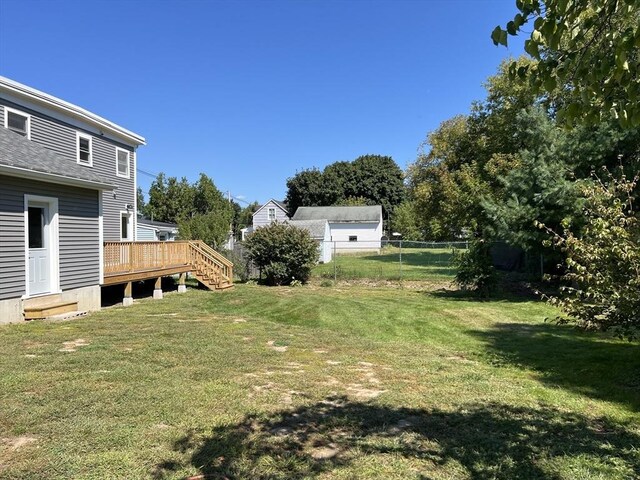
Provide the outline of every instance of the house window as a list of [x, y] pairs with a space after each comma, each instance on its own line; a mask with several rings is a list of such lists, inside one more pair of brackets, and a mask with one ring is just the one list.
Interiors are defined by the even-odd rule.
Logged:
[[121, 177], [129, 178], [130, 174], [130, 152], [116, 147], [117, 172], [117, 175]]
[[92, 166], [92, 137], [78, 133], [77, 134], [77, 163], [88, 166]]
[[349, 242], [357, 242], [358, 240], [357, 236], [353, 235], [355, 236], [349, 236]]
[[271, 223], [272, 222], [276, 220], [276, 209], [274, 208], [268, 208], [268, 219]]
[[5, 108], [5, 127], [12, 131], [28, 138], [30, 138], [30, 116], [22, 112], [13, 109]]

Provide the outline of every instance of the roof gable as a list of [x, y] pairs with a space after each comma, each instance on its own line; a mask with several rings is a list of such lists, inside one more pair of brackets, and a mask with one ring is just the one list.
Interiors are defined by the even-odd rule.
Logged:
[[272, 204], [277, 207], [281, 210], [287, 215], [288, 215], [288, 211], [285, 207], [283, 202], [278, 201], [274, 199], [270, 199], [269, 201], [259, 207], [253, 214], [253, 216], [254, 216], [270, 204]]

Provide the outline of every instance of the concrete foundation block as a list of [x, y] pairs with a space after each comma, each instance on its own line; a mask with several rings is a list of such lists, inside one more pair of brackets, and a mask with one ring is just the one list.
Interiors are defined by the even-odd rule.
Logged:
[[155, 289], [153, 293], [153, 298], [156, 299], [162, 299], [163, 297], [163, 291], [160, 289]]
[[184, 293], [188, 290], [187, 289], [186, 285], [178, 285], [178, 293]]
[[129, 306], [133, 305], [133, 298], [131, 297], [124, 297], [123, 300], [123, 306]]

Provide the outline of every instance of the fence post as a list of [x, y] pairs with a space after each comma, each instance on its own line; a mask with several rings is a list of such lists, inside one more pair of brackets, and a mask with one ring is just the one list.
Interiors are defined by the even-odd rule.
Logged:
[[400, 239], [399, 242], [399, 258], [400, 276], [400, 280], [402, 283], [402, 239]]
[[333, 253], [334, 273], [334, 283], [338, 282], [337, 281], [337, 266], [336, 247], [336, 243], [334, 240], [333, 245]]

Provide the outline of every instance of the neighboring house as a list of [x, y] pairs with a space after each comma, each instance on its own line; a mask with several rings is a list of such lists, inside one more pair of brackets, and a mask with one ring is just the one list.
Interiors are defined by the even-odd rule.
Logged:
[[137, 219], [136, 238], [137, 241], [175, 241], [178, 234], [178, 227], [175, 223], [159, 222], [141, 217]]
[[241, 239], [244, 241], [248, 235], [258, 228], [269, 225], [275, 222], [283, 223], [289, 219], [288, 212], [284, 203], [273, 199], [271, 199], [267, 202], [259, 207], [253, 215], [252, 226], [241, 229]]
[[136, 148], [146, 143], [144, 138], [86, 110], [57, 98], [0, 76], [0, 324], [29, 318], [29, 312], [38, 304], [55, 299], [55, 306], [73, 304], [79, 310], [86, 311], [100, 309], [100, 285], [104, 282], [103, 241], [136, 240]]
[[335, 252], [349, 252], [379, 250], [381, 246], [382, 230], [382, 206], [343, 206], [321, 207], [299, 207], [291, 220], [296, 221], [327, 220], [330, 229], [331, 241], [335, 242]]
[[326, 219], [322, 219], [318, 220], [289, 220], [287, 223], [291, 225], [308, 231], [313, 239], [318, 242], [319, 258], [319, 263], [326, 263], [331, 261], [333, 245], [331, 241], [331, 237], [329, 224]]

